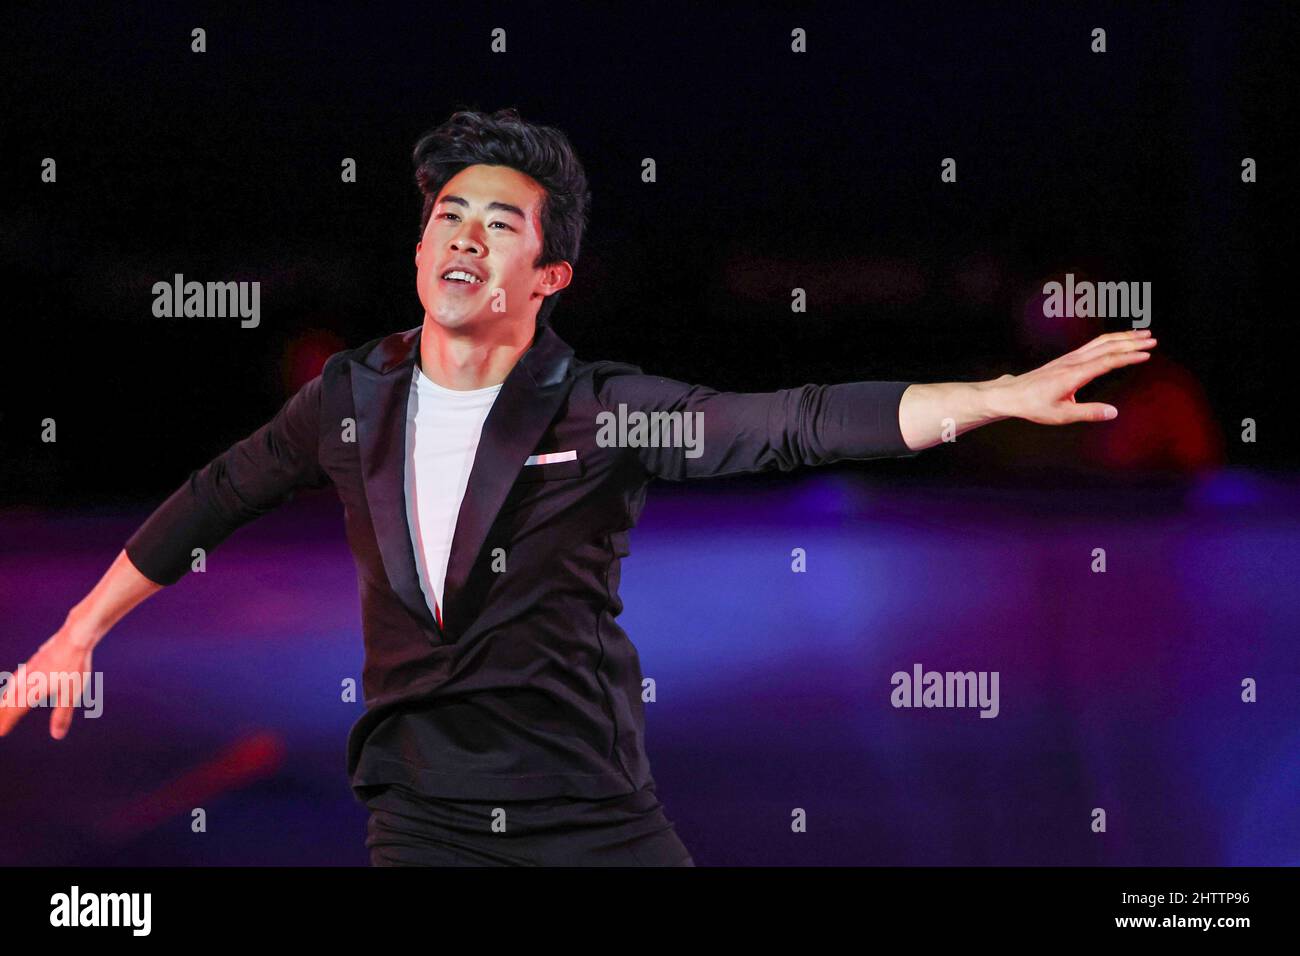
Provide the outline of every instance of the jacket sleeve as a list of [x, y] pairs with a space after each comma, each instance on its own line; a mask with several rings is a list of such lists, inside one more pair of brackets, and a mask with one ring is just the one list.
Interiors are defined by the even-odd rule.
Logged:
[[125, 544], [125, 552], [139, 571], [157, 584], [172, 585], [190, 569], [195, 547], [209, 553], [236, 529], [291, 499], [296, 488], [321, 488], [331, 480], [319, 465], [318, 444], [322, 380], [319, 374], [300, 388], [281, 408], [269, 422], [195, 472], [145, 520]]
[[[913, 457], [918, 453], [907, 446], [900, 431], [898, 411], [903, 392], [912, 382], [868, 381], [797, 387], [762, 393], [720, 392], [708, 387], [646, 374], [634, 366], [620, 365], [597, 385], [606, 424], [622, 429], [621, 420], [628, 420], [628, 444], [648, 474], [674, 480], [820, 465], [846, 459]], [[659, 421], [660, 447], [642, 443], [656, 434], [653, 428], [644, 436], [634, 438], [630, 426], [632, 412], [645, 412], [645, 421]], [[666, 448], [665, 434], [681, 439]]]

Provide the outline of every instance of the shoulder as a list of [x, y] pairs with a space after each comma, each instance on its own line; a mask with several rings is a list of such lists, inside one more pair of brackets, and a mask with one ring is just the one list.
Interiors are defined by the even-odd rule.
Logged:
[[383, 334], [356, 346], [335, 352], [326, 359], [321, 374], [324, 379], [349, 376], [354, 363], [363, 365], [377, 371], [384, 371], [408, 357], [411, 353], [421, 326], [410, 329]]
[[596, 360], [588, 361], [575, 357], [572, 363], [572, 369], [575, 380], [588, 380], [597, 385], [601, 385], [609, 379], [614, 377], [626, 375], [640, 375], [644, 374], [641, 368], [630, 363], [608, 360]]
[[619, 390], [620, 386], [645, 375], [641, 368], [631, 363], [611, 360], [596, 360], [586, 361], [575, 357], [572, 364], [575, 390], [584, 391], [591, 394], [597, 402], [604, 404], [609, 395]]
[[623, 404], [633, 408], [654, 409], [676, 406], [694, 387], [684, 382], [644, 372], [642, 368], [632, 363], [608, 360], [575, 363], [576, 387], [583, 387], [604, 410], [612, 410]]

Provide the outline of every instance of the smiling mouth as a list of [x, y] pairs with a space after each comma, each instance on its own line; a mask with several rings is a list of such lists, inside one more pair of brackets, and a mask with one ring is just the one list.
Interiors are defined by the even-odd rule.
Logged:
[[438, 283], [439, 287], [453, 294], [476, 292], [483, 287], [483, 283], [478, 283], [443, 279], [439, 279]]
[[456, 286], [473, 287], [485, 284], [485, 280], [480, 279], [467, 272], [460, 270], [449, 270], [440, 277], [440, 282], [450, 286]]

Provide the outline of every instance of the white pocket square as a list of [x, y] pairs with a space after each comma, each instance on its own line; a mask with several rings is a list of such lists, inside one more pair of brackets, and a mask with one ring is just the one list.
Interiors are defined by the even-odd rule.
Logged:
[[525, 462], [525, 466], [532, 465], [542, 465], [565, 461], [576, 460], [577, 456], [575, 449], [565, 451], [546, 453], [538, 455], [530, 455]]

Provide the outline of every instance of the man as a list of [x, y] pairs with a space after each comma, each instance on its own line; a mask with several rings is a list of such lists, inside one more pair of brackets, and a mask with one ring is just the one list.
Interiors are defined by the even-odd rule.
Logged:
[[[351, 731], [347, 757], [352, 786], [371, 811], [367, 841], [373, 864], [693, 864], [656, 797], [646, 755], [638, 653], [617, 624], [619, 566], [651, 478], [684, 479], [916, 453], [952, 435], [1011, 416], [1051, 425], [1114, 418], [1112, 406], [1074, 403], [1074, 392], [1104, 371], [1146, 359], [1155, 340], [1146, 333], [1110, 333], [1030, 373], [974, 383], [858, 382], [747, 394], [727, 393], [643, 373], [633, 365], [579, 360], [548, 324], [557, 296], [573, 279], [589, 199], [584, 171], [564, 135], [505, 112], [461, 112], [420, 140], [414, 156], [425, 206], [415, 258], [423, 324], [336, 354], [263, 427], [194, 473], [130, 538], [110, 569], [27, 664], [29, 672], [90, 672], [93, 648], [129, 609], [187, 572], [196, 547], [208, 553], [237, 528], [289, 499], [296, 488], [334, 485], [344, 506], [347, 537], [357, 565], [366, 653], [363, 680], [366, 711]], [[71, 721], [71, 702], [54, 711], [50, 733], [62, 739]], [[0, 734], [24, 714], [22, 700], [0, 709]]]

